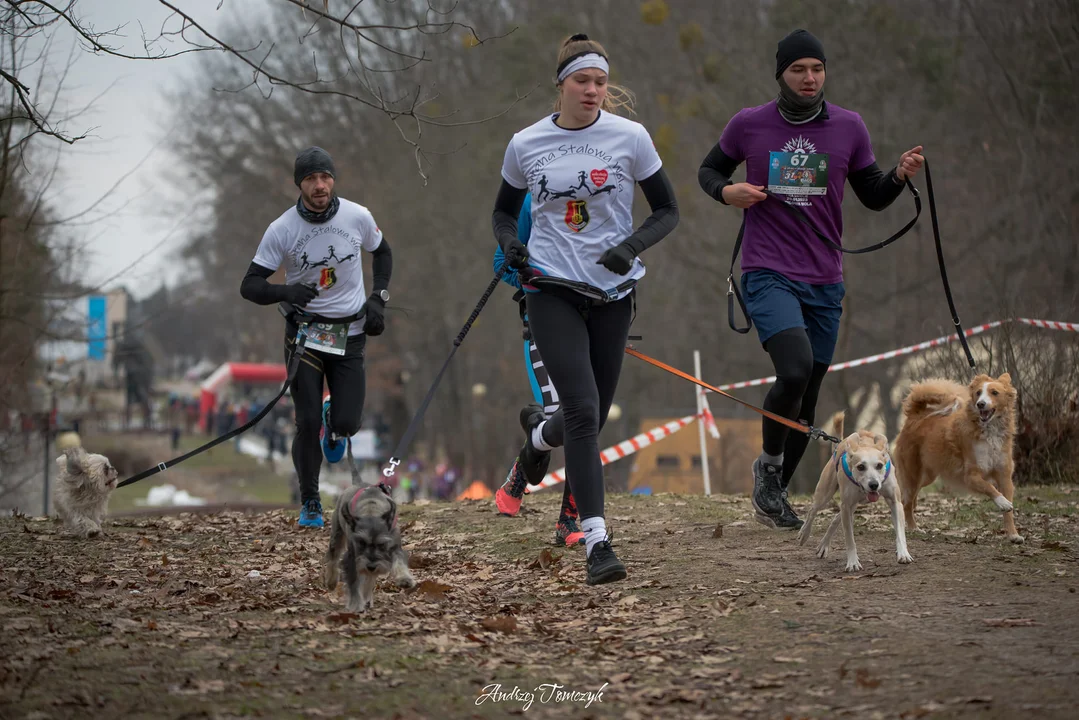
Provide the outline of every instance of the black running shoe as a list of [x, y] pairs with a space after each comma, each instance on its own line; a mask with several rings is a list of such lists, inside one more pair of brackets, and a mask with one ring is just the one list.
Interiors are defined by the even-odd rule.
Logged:
[[754, 486], [752, 496], [752, 503], [755, 510], [757, 521], [769, 527], [777, 527], [777, 523], [783, 514], [782, 495], [782, 466], [763, 462], [758, 458], [753, 464]]
[[518, 456], [520, 465], [529, 485], [539, 485], [546, 475], [550, 462], [551, 452], [537, 450], [532, 443], [532, 434], [534, 429], [547, 418], [541, 406], [531, 403], [520, 411], [520, 424], [526, 435], [526, 439]]
[[804, 522], [798, 516], [787, 500], [787, 492], [783, 491], [781, 496], [782, 512], [780, 516], [775, 522], [776, 528], [785, 529], [798, 530], [803, 526]]
[[587, 585], [598, 585], [623, 580], [627, 578], [627, 571], [625, 566], [616, 556], [609, 541], [605, 540], [594, 546], [587, 559]]

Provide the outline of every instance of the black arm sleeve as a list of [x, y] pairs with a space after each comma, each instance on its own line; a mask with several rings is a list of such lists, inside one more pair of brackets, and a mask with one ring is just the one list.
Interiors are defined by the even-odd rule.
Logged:
[[662, 166], [657, 172], [639, 183], [652, 211], [650, 215], [634, 233], [623, 242], [639, 254], [664, 238], [675, 228], [679, 220], [679, 211], [673, 188]]
[[527, 189], [519, 189], [512, 186], [503, 179], [497, 195], [492, 219], [494, 234], [502, 250], [506, 252], [507, 244], [511, 241], [517, 239], [517, 220], [522, 206], [527, 193]]
[[275, 271], [266, 268], [252, 261], [247, 272], [241, 283], [240, 293], [243, 298], [251, 302], [261, 305], [270, 305], [285, 300], [285, 285], [269, 283], [268, 278], [273, 275]]
[[374, 293], [388, 288], [392, 272], [392, 253], [384, 234], [381, 243], [372, 253], [373, 287]]
[[862, 204], [870, 210], [880, 211], [886, 208], [895, 201], [903, 191], [905, 184], [899, 182], [895, 173], [894, 168], [886, 173], [881, 171], [875, 162], [865, 168], [848, 174], [848, 181]]
[[725, 186], [732, 184], [731, 178], [739, 163], [724, 153], [718, 141], [702, 162], [698, 172], [698, 180], [701, 187], [710, 197], [724, 204], [728, 204], [722, 198], [722, 191]]

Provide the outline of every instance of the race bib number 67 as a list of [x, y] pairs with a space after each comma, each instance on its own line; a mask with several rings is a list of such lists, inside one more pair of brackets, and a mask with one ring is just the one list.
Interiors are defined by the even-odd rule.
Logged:
[[772, 151], [769, 159], [768, 190], [776, 194], [787, 195], [827, 195], [828, 155], [824, 153], [786, 152]]

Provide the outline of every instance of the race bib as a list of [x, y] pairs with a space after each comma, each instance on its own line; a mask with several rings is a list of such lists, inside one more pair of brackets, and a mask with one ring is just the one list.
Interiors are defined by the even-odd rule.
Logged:
[[336, 355], [344, 355], [348, 337], [349, 323], [332, 324], [328, 323], [305, 323], [300, 326], [306, 337], [305, 348]]
[[785, 195], [827, 195], [828, 155], [823, 153], [785, 152], [771, 151], [770, 156], [768, 179], [768, 190], [776, 194]]

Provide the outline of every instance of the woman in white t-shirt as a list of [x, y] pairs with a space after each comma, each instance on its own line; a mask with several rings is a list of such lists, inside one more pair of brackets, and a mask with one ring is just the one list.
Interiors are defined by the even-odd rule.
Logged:
[[[563, 433], [548, 427], [542, 409], [521, 418], [527, 436], [519, 457], [526, 475], [533, 476], [548, 462], [550, 450], [564, 440], [568, 482], [577, 501], [586, 544], [588, 585], [622, 580], [628, 574], [608, 543], [604, 518], [604, 483], [597, 439], [614, 397], [633, 313], [635, 283], [646, 273], [638, 255], [667, 235], [679, 221], [673, 189], [646, 128], [611, 112], [631, 105], [629, 94], [608, 84], [609, 60], [601, 44], [576, 34], [561, 43], [556, 74], [558, 94], [554, 113], [515, 134], [507, 147], [493, 217], [494, 233], [512, 267], [519, 269], [526, 292], [530, 329], [562, 403]], [[532, 232], [527, 246], [516, 237], [517, 214], [528, 192], [532, 197]], [[632, 225], [633, 186], [639, 182], [653, 212], [636, 231]]]

